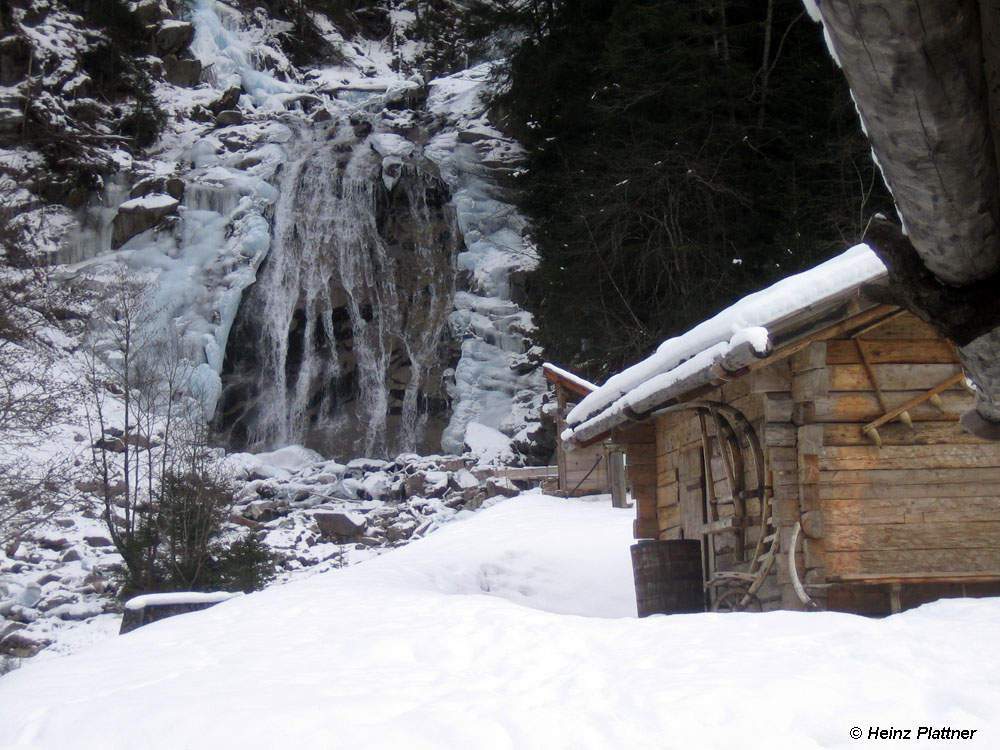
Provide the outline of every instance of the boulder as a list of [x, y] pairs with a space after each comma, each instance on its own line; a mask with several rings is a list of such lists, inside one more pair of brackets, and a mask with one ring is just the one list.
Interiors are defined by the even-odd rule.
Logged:
[[106, 494], [110, 497], [114, 497], [125, 493], [125, 486], [123, 481], [119, 481], [107, 487], [101, 480], [78, 480], [73, 484], [78, 491], [92, 493], [102, 497]]
[[54, 537], [46, 535], [36, 539], [36, 543], [43, 548], [55, 551], [63, 551], [69, 544], [68, 539], [61, 537]]
[[38, 607], [40, 611], [47, 612], [62, 606], [73, 603], [77, 600], [74, 596], [62, 594], [51, 597], [45, 600]]
[[160, 0], [139, 0], [131, 6], [132, 13], [139, 22], [146, 26], [154, 24], [160, 21], [167, 15], [167, 11], [162, 5]]
[[496, 134], [487, 131], [471, 129], [458, 131], [458, 142], [465, 144], [470, 144], [489, 139], [493, 139], [496, 138]]
[[223, 111], [236, 109], [242, 92], [242, 88], [238, 86], [232, 86], [223, 93], [221, 97], [209, 105], [212, 114], [217, 116]]
[[213, 120], [214, 115], [209, 109], [199, 104], [195, 104], [189, 114], [189, 116], [192, 120], [200, 122], [207, 122]]
[[383, 104], [390, 109], [416, 109], [425, 103], [429, 94], [429, 87], [410, 81], [391, 86], [383, 96]]
[[275, 519], [279, 516], [278, 509], [278, 502], [271, 500], [260, 500], [251, 502], [243, 512], [244, 516], [259, 523], [266, 523]]
[[57, 617], [62, 620], [67, 621], [80, 621], [89, 619], [104, 612], [104, 606], [100, 601], [92, 601], [70, 602], [51, 608], [46, 614], [50, 617]]
[[457, 472], [466, 468], [466, 459], [459, 456], [443, 456], [439, 462], [439, 466], [442, 471]]
[[359, 513], [347, 512], [323, 512], [313, 515], [321, 534], [325, 537], [335, 539], [349, 539], [360, 538], [367, 526], [367, 519]]
[[175, 20], [166, 20], [157, 30], [154, 37], [156, 46], [160, 53], [175, 54], [184, 50], [191, 44], [195, 35], [195, 28], [192, 23]]
[[180, 58], [175, 55], [167, 55], [163, 57], [164, 69], [164, 78], [169, 82], [177, 86], [190, 88], [196, 86], [200, 81], [202, 70], [202, 66], [200, 62], [194, 59]]
[[94, 447], [118, 453], [124, 453], [127, 446], [132, 446], [140, 450], [147, 450], [160, 444], [142, 435], [132, 434], [124, 437], [104, 437], [95, 443]]
[[182, 178], [156, 176], [141, 180], [134, 185], [130, 192], [130, 199], [140, 198], [147, 195], [156, 193], [169, 195], [179, 201], [183, 199], [185, 188], [185, 183]]
[[489, 497], [501, 496], [508, 497], [512, 497], [519, 494], [520, 490], [508, 479], [504, 477], [491, 477], [486, 480], [486, 490]]
[[218, 113], [215, 118], [215, 127], [224, 127], [242, 124], [244, 120], [242, 112], [236, 109], [231, 109], [229, 110], [224, 110]]
[[411, 518], [399, 520], [385, 528], [385, 537], [388, 542], [395, 543], [409, 539], [417, 527], [417, 522]]
[[243, 526], [253, 531], [257, 531], [261, 528], [261, 524], [251, 519], [246, 518], [238, 514], [231, 514], [229, 517], [229, 521], [235, 524]]
[[102, 536], [85, 536], [84, 540], [89, 547], [105, 547], [110, 546], [114, 543], [109, 538]]
[[359, 478], [369, 472], [382, 471], [389, 468], [390, 462], [381, 459], [363, 458], [355, 458], [347, 463], [345, 469], [345, 476], [349, 478]]
[[154, 594], [135, 597], [126, 602], [119, 634], [124, 634], [157, 620], [181, 614], [205, 609], [235, 597], [241, 596], [242, 592], [172, 592], [164, 594]]
[[452, 489], [461, 491], [466, 489], [479, 487], [479, 479], [469, 470], [463, 468], [451, 475], [450, 485]]
[[0, 654], [21, 658], [27, 658], [33, 656], [50, 644], [51, 640], [29, 634], [22, 629], [7, 633], [0, 641]]
[[163, 218], [174, 213], [180, 204], [178, 199], [167, 193], [153, 193], [126, 201], [120, 205], [113, 222], [112, 247], [118, 249], [133, 237], [155, 226]]
[[404, 492], [406, 497], [421, 497], [423, 496], [426, 479], [424, 472], [417, 472], [406, 479], [404, 483]]

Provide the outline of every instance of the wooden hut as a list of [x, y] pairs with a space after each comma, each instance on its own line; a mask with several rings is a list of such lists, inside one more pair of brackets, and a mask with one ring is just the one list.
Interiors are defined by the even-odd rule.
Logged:
[[[974, 404], [952, 345], [907, 311], [870, 301], [865, 289], [884, 282], [885, 268], [869, 249], [860, 245], [837, 258], [744, 299], [680, 337], [665, 342], [652, 357], [611, 378], [569, 412], [562, 440], [578, 447], [609, 439], [626, 448], [628, 479], [636, 506], [635, 537], [647, 551], [680, 540], [699, 540], [705, 605], [717, 609], [824, 609], [882, 615], [945, 596], [975, 596], [1000, 594], [1000, 444], [984, 442], [962, 430], [957, 418]], [[637, 567], [637, 590], [643, 615], [643, 580]]]
[[[556, 459], [558, 470], [558, 492], [565, 496], [574, 496], [609, 493], [613, 476], [621, 488], [620, 495], [616, 492], [616, 498], [624, 494], [624, 465], [621, 451], [611, 451], [605, 442], [594, 442], [590, 445], [574, 450], [566, 450], [565, 444], [557, 444]], [[565, 417], [570, 405], [574, 405], [597, 389], [596, 385], [550, 363], [545, 363], [542, 368], [546, 380], [554, 386], [556, 397], [556, 416], [557, 429], [561, 432], [566, 428]]]

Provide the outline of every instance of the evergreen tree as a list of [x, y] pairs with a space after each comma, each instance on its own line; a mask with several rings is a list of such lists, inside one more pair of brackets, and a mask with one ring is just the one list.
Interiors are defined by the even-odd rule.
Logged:
[[509, 63], [507, 89], [495, 102], [508, 127], [528, 148], [522, 207], [533, 218], [543, 262], [533, 287], [545, 343], [554, 357], [598, 376], [602, 367], [615, 369], [645, 354], [663, 338], [681, 331], [753, 289], [833, 255], [860, 237], [870, 213], [892, 207], [871, 160], [842, 79], [796, 0], [620, 0], [547, 3], [552, 15], [530, 32]]

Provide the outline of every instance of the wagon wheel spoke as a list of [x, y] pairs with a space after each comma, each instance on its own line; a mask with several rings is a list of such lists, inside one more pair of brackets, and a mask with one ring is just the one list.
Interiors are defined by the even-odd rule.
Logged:
[[712, 612], [736, 612], [745, 611], [758, 612], [762, 611], [762, 604], [755, 594], [743, 589], [729, 588], [719, 593], [712, 605]]

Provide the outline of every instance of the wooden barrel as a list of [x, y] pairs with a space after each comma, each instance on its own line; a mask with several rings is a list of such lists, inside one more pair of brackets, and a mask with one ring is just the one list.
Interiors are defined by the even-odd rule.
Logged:
[[644, 540], [631, 547], [638, 615], [688, 613], [705, 611], [701, 543], [697, 540], [672, 540], [666, 541]]

